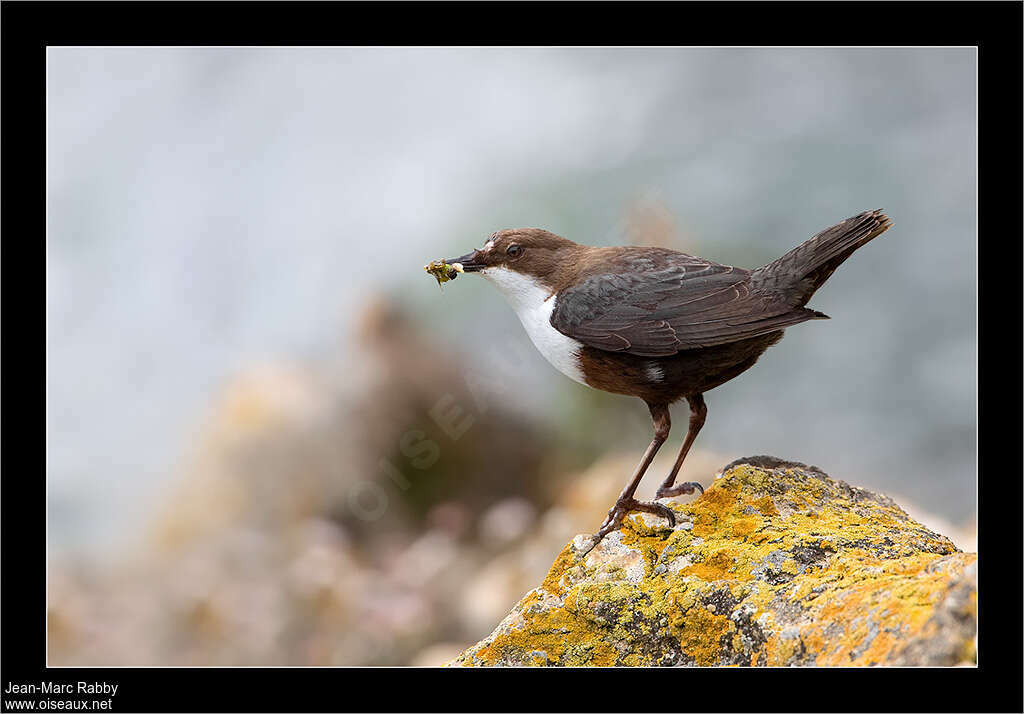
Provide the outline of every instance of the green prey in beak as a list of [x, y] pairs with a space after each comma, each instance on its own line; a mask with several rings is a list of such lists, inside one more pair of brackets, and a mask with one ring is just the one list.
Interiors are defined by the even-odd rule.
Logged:
[[450, 264], [442, 260], [440, 261], [432, 261], [424, 267], [425, 271], [437, 280], [439, 287], [445, 282], [456, 279], [459, 274], [464, 272], [463, 264], [456, 262]]

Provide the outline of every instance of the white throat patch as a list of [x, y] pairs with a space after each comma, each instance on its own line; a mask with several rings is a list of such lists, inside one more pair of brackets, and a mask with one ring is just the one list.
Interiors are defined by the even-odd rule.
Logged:
[[551, 325], [550, 318], [555, 305], [555, 296], [534, 278], [502, 266], [482, 269], [480, 273], [501, 291], [519, 318], [534, 345], [549, 362], [565, 375], [582, 384], [586, 384], [578, 356], [583, 344], [559, 332]]

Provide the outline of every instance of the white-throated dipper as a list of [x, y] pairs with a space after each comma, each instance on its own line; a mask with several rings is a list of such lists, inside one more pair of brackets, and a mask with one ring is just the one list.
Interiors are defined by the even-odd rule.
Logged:
[[534, 345], [552, 365], [575, 381], [603, 391], [640, 397], [647, 403], [654, 423], [654, 437], [639, 464], [592, 541], [591, 548], [616, 527], [630, 510], [659, 514], [675, 525], [674, 513], [662, 504], [637, 501], [633, 494], [670, 430], [669, 405], [685, 397], [690, 407], [689, 429], [673, 468], [657, 491], [657, 499], [704, 490], [695, 482], [675, 484], [676, 477], [707, 415], [703, 394], [748, 370], [766, 349], [781, 339], [785, 328], [809, 320], [829, 317], [804, 305], [845, 259], [893, 225], [881, 210], [866, 211], [826, 229], [774, 261], [754, 270], [723, 265], [669, 249], [648, 247], [588, 247], [541, 229], [513, 229], [494, 232], [481, 249], [444, 262], [455, 269], [443, 274], [433, 262], [427, 272], [453, 280], [460, 272], [479, 273], [500, 289], [517, 314]]

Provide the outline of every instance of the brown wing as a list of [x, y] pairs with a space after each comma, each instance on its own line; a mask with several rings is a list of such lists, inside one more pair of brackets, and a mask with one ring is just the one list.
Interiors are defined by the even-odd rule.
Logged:
[[683, 350], [727, 343], [772, 332], [810, 319], [826, 317], [820, 313], [779, 303], [761, 294], [751, 294], [749, 282], [750, 270], [721, 265], [672, 251], [626, 253], [608, 273], [587, 277], [576, 285], [558, 293], [550, 322], [560, 332], [583, 343], [602, 350], [652, 357], [669, 356]]

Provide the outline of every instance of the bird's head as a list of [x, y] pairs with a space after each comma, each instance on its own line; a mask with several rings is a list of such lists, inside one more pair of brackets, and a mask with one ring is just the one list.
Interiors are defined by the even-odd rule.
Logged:
[[479, 273], [493, 283], [512, 300], [517, 292], [538, 288], [553, 291], [559, 283], [559, 278], [571, 269], [577, 252], [583, 247], [544, 229], [525, 228], [501, 230], [492, 234], [481, 248], [460, 257], [446, 260], [448, 264], [459, 263], [465, 273]]

